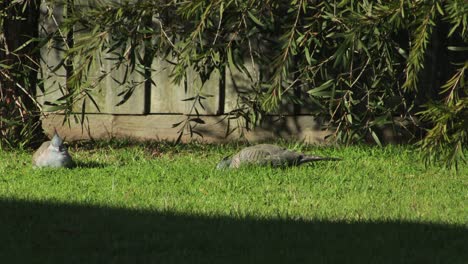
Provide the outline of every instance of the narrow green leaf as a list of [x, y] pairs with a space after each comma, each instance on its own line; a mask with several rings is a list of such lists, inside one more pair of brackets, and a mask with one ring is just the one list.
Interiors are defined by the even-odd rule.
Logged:
[[85, 115], [86, 111], [86, 98], [84, 99], [83, 100], [81, 111], [81, 124], [85, 123], [84, 122]]
[[318, 87], [312, 89], [307, 92], [308, 94], [312, 96], [323, 97], [327, 96], [329, 97], [331, 93], [331, 91], [324, 91], [333, 85], [334, 81], [333, 79], [327, 81]]
[[382, 145], [380, 140], [375, 132], [376, 131], [373, 131], [370, 127], [369, 130], [370, 131], [373, 138], [376, 143], [377, 144], [381, 147]]
[[172, 128], [178, 127], [178, 126], [184, 122], [185, 121], [182, 121], [172, 124]]
[[447, 49], [451, 51], [457, 51], [455, 52], [462, 51], [468, 51], [468, 47], [462, 47], [452, 46], [448, 46]]
[[346, 117], [349, 123], [352, 124], [353, 124], [353, 119], [351, 114], [347, 114]]
[[262, 27], [265, 27], [265, 24], [263, 23], [256, 17], [254, 15], [251, 11], [247, 11], [248, 15], [254, 23]]
[[310, 53], [308, 48], [306, 46], [304, 49], [305, 56], [307, 61], [309, 65], [312, 65]]
[[440, 15], [444, 15], [444, 12], [439, 2], [436, 2], [436, 6], [438, 11], [440, 14]]

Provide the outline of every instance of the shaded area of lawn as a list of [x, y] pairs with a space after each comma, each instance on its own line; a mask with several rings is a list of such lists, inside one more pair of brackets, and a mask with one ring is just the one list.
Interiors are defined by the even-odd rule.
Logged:
[[457, 226], [423, 223], [397, 222], [344, 222], [306, 221], [195, 216], [191, 215], [179, 215], [169, 212], [143, 211], [103, 207], [98, 207], [42, 202], [34, 202], [2, 199], [0, 203], [0, 235], [2, 242], [0, 249], [0, 257], [3, 263], [264, 263], [327, 263], [468, 263], [468, 252], [466, 248], [468, 241], [468, 229], [464, 226]]

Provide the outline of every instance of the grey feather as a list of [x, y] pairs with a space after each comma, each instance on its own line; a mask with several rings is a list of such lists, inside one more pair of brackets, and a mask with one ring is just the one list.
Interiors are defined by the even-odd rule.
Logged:
[[63, 145], [63, 141], [60, 137], [56, 131], [51, 141], [47, 141], [42, 144], [39, 148], [33, 155], [32, 159], [33, 167], [52, 167], [56, 168], [63, 167], [70, 167], [74, 164], [71, 156], [68, 152], [67, 148]]
[[309, 162], [325, 160], [341, 160], [338, 158], [324, 157], [309, 155], [292, 151], [272, 144], [260, 144], [248, 147], [247, 147], [232, 156], [226, 157], [217, 164], [217, 169], [228, 168], [238, 168], [245, 165], [268, 166], [278, 167], [297, 166]]

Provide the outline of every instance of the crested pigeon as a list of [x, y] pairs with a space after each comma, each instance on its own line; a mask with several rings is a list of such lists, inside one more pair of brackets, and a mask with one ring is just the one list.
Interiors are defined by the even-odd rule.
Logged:
[[63, 167], [70, 167], [74, 164], [72, 158], [68, 152], [67, 148], [63, 145], [63, 141], [55, 130], [52, 140], [44, 142], [39, 148], [33, 155], [32, 159], [33, 167], [52, 167], [56, 168]]
[[247, 147], [232, 156], [228, 156], [222, 159], [217, 165], [217, 169], [230, 168], [238, 168], [244, 165], [271, 166], [276, 167], [297, 166], [309, 162], [325, 160], [342, 160], [337, 158], [314, 156], [296, 152], [271, 144], [259, 144], [253, 146]]

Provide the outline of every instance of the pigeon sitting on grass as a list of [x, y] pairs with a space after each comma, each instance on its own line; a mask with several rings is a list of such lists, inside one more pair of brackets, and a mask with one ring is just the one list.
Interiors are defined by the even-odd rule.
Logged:
[[341, 160], [338, 158], [324, 157], [308, 155], [307, 154], [299, 153], [271, 144], [260, 144], [252, 146], [243, 149], [235, 155], [226, 157], [217, 164], [217, 169], [232, 168], [238, 168], [245, 165], [267, 166], [278, 167], [298, 166], [305, 163], [309, 162], [325, 160]]
[[32, 159], [33, 167], [50, 167], [57, 168], [64, 167], [68, 168], [72, 166], [73, 162], [71, 157], [66, 148], [63, 144], [63, 140], [60, 137], [56, 131], [55, 131], [54, 135], [51, 141], [47, 141], [43, 143], [40, 147], [33, 155]]

